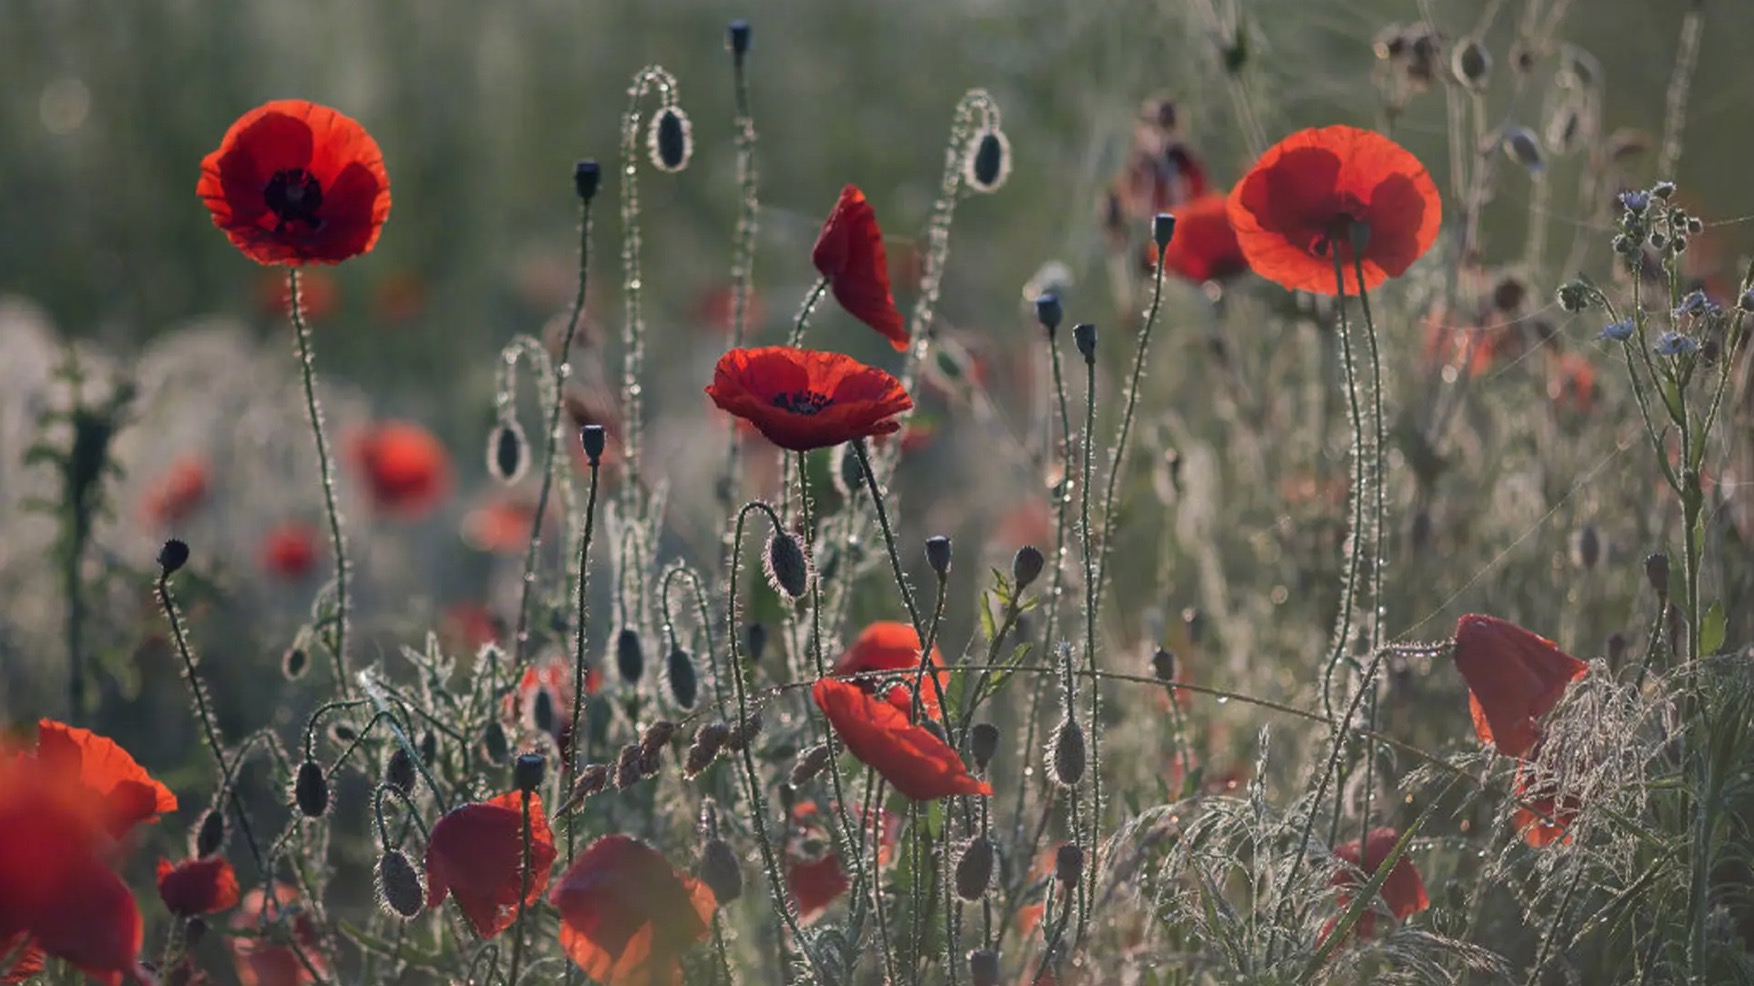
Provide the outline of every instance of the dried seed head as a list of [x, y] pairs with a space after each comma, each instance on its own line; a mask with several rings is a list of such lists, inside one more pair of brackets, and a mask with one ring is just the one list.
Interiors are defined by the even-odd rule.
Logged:
[[163, 575], [167, 576], [173, 574], [186, 564], [190, 556], [189, 546], [183, 541], [175, 538], [165, 541], [156, 557]]
[[379, 858], [377, 869], [377, 887], [380, 898], [390, 912], [405, 919], [414, 918], [421, 912], [426, 893], [420, 878], [407, 856], [399, 849], [390, 849]]
[[1045, 566], [1045, 558], [1039, 549], [1031, 545], [1026, 545], [1018, 549], [1012, 561], [1012, 575], [1015, 586], [1019, 591], [1031, 584], [1040, 576]]
[[972, 986], [1000, 986], [1000, 957], [997, 951], [990, 949], [978, 949], [970, 952], [968, 956], [969, 973]]
[[734, 751], [740, 751], [751, 744], [759, 735], [763, 727], [762, 715], [758, 709], [749, 713], [728, 735], [725, 742], [727, 747]]
[[741, 897], [743, 886], [741, 868], [734, 852], [726, 841], [715, 836], [704, 843], [697, 871], [698, 878], [709, 887], [721, 906]]
[[1492, 66], [1492, 57], [1484, 44], [1477, 39], [1469, 39], [1456, 46], [1453, 52], [1451, 62], [1452, 71], [1457, 81], [1472, 89], [1483, 89], [1488, 80]]
[[686, 756], [684, 764], [684, 775], [691, 780], [712, 764], [728, 740], [731, 728], [721, 720], [704, 724], [697, 730]]
[[667, 106], [659, 112], [651, 125], [648, 137], [651, 161], [659, 170], [671, 173], [678, 172], [686, 166], [692, 152], [691, 125], [686, 115], [676, 106]]
[[580, 443], [588, 464], [592, 467], [599, 466], [606, 447], [606, 431], [602, 425], [592, 424], [581, 427], [580, 435]]
[[310, 663], [307, 651], [301, 647], [294, 646], [286, 651], [282, 660], [282, 672], [288, 681], [297, 681], [308, 671]]
[[1092, 323], [1078, 323], [1073, 329], [1076, 346], [1087, 365], [1094, 365], [1095, 359], [1097, 336], [1096, 326]]
[[308, 818], [321, 818], [325, 813], [330, 803], [330, 791], [328, 781], [320, 765], [315, 760], [305, 760], [297, 771], [294, 787], [294, 800], [301, 813]]
[[811, 747], [800, 753], [795, 761], [790, 774], [790, 782], [794, 787], [801, 786], [817, 776], [829, 763], [832, 757], [832, 752], [827, 744], [823, 743]]
[[952, 561], [952, 544], [950, 538], [940, 535], [928, 538], [925, 543], [925, 554], [929, 564], [937, 575], [941, 577], [947, 576], [950, 570]]
[[1177, 661], [1174, 652], [1164, 648], [1158, 648], [1152, 656], [1151, 663], [1153, 674], [1158, 680], [1166, 683], [1175, 681], [1177, 668]]
[[758, 621], [747, 625], [745, 629], [745, 645], [749, 663], [759, 663], [764, 655], [768, 640], [768, 632], [766, 626]]
[[630, 684], [637, 684], [643, 675], [645, 664], [642, 644], [638, 631], [631, 627], [624, 627], [618, 633], [616, 639], [616, 660], [618, 670], [623, 680]]
[[1080, 725], [1072, 718], [1064, 718], [1057, 725], [1052, 739], [1049, 768], [1055, 781], [1064, 787], [1073, 787], [1081, 781], [1086, 768], [1086, 747], [1084, 733]]
[[682, 709], [692, 709], [698, 697], [698, 677], [694, 663], [687, 651], [677, 646], [670, 651], [666, 664], [666, 675], [672, 697]]
[[482, 744], [482, 751], [488, 762], [497, 765], [505, 763], [510, 754], [509, 743], [503, 725], [496, 721], [488, 724], [483, 733]]
[[385, 765], [383, 776], [384, 783], [405, 795], [412, 793], [416, 775], [414, 760], [403, 746], [397, 745], [392, 751]]
[[661, 755], [664, 748], [645, 749], [641, 747], [638, 764], [642, 779], [655, 776], [661, 771], [662, 763]]
[[799, 539], [790, 533], [775, 531], [768, 540], [764, 554], [764, 567], [770, 587], [792, 600], [802, 597], [808, 588], [810, 576], [810, 566]]
[[609, 779], [609, 766], [601, 763], [587, 764], [579, 773], [566, 800], [560, 810], [561, 815], [572, 811], [587, 798], [599, 793], [606, 787]]
[[968, 746], [977, 770], [984, 771], [995, 754], [1000, 738], [999, 730], [992, 722], [979, 722], [970, 727]]
[[1069, 886], [1076, 885], [1082, 874], [1084, 859], [1083, 850], [1075, 844], [1070, 842], [1059, 845], [1055, 857], [1055, 876], [1061, 883]]
[[658, 720], [647, 726], [641, 736], [640, 743], [642, 750], [651, 753], [658, 752], [668, 746], [678, 729], [677, 723], [669, 720]]
[[528, 462], [526, 453], [527, 443], [521, 425], [514, 419], [507, 419], [496, 426], [490, 434], [487, 446], [487, 461], [489, 474], [500, 482], [508, 485], [517, 483], [524, 475]]
[[226, 829], [223, 812], [216, 808], [206, 812], [198, 829], [195, 840], [195, 854], [198, 858], [210, 856], [220, 851], [225, 841]]
[[592, 200], [600, 186], [601, 170], [597, 160], [586, 159], [576, 162], [573, 178], [576, 193], [581, 201], [588, 202]]
[[955, 871], [955, 890], [958, 896], [965, 901], [972, 902], [978, 901], [987, 891], [994, 868], [995, 854], [992, 842], [985, 835], [975, 837], [967, 846], [957, 863]]
[[984, 127], [973, 136], [964, 160], [964, 180], [975, 192], [988, 193], [994, 192], [1004, 184], [1010, 174], [1011, 156], [1008, 138], [1002, 131], [991, 127]]
[[521, 754], [517, 757], [513, 767], [514, 788], [526, 794], [534, 792], [542, 785], [545, 774], [545, 759], [541, 754], [530, 752]]
[[1647, 580], [1660, 599], [1666, 599], [1669, 593], [1670, 575], [1670, 561], [1665, 553], [1658, 552], [1647, 555], [1643, 562]]
[[641, 750], [638, 744], [628, 744], [621, 748], [614, 769], [614, 782], [617, 789], [627, 789], [640, 781], [645, 775], [641, 761]]

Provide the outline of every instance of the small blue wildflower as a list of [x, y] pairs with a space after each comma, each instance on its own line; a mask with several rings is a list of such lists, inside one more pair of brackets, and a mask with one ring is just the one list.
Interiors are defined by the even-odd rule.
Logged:
[[1642, 191], [1630, 191], [1620, 194], [1619, 201], [1628, 212], [1635, 214], [1642, 214], [1648, 207], [1650, 197], [1649, 193]]
[[1608, 341], [1624, 341], [1630, 338], [1635, 330], [1635, 324], [1630, 317], [1608, 324], [1599, 335], [1600, 339]]
[[1687, 337], [1675, 332], [1665, 332], [1653, 346], [1653, 351], [1659, 356], [1672, 357], [1695, 352], [1698, 348], [1697, 342], [1691, 338]]
[[1688, 316], [1707, 314], [1712, 306], [1703, 290], [1694, 290], [1682, 298], [1681, 303], [1671, 312], [1676, 319]]

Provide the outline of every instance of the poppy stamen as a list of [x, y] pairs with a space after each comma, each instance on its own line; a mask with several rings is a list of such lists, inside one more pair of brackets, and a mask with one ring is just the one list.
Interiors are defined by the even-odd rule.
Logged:
[[276, 171], [264, 188], [264, 196], [267, 206], [279, 220], [275, 233], [283, 233], [292, 222], [303, 222], [314, 232], [322, 229], [323, 221], [317, 214], [322, 205], [323, 197], [321, 184], [316, 176], [301, 167]]
[[813, 416], [832, 406], [834, 402], [833, 397], [814, 391], [800, 390], [787, 393], [783, 392], [775, 395], [772, 399], [772, 405], [791, 413], [809, 416]]

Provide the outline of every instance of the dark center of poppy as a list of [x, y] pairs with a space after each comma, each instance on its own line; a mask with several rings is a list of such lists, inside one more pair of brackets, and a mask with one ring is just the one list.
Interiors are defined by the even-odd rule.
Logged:
[[313, 232], [322, 228], [323, 221], [317, 214], [322, 205], [323, 197], [321, 185], [317, 178], [302, 168], [278, 170], [269, 180], [263, 191], [266, 204], [279, 220], [275, 233], [284, 233], [292, 222], [304, 222]]
[[809, 416], [813, 416], [833, 405], [833, 400], [830, 396], [807, 390], [784, 392], [775, 395], [772, 400], [772, 405], [791, 413]]
[[1310, 250], [1315, 256], [1330, 257], [1330, 251], [1335, 243], [1343, 243], [1350, 247], [1349, 259], [1364, 256], [1368, 248], [1371, 232], [1369, 223], [1355, 214], [1362, 209], [1354, 209], [1349, 207], [1338, 216], [1324, 233], [1315, 239]]

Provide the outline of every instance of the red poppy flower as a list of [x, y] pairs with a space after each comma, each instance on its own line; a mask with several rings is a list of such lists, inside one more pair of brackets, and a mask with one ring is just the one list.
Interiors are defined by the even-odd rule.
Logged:
[[[1228, 278], [1249, 270], [1249, 265], [1240, 248], [1227, 211], [1227, 196], [1213, 193], [1191, 200], [1174, 212], [1176, 219], [1173, 234], [1163, 256], [1164, 269], [1195, 283]], [[1147, 249], [1154, 258], [1155, 244], [1149, 243]]]
[[705, 390], [719, 408], [751, 423], [774, 444], [797, 452], [834, 446], [851, 440], [896, 432], [901, 426], [893, 417], [912, 408], [914, 404], [898, 380], [889, 374], [841, 354], [785, 347], [729, 349], [718, 362], [713, 383]]
[[[1353, 899], [1352, 889], [1366, 885], [1387, 858], [1401, 836], [1394, 828], [1383, 827], [1370, 830], [1362, 845], [1356, 840], [1335, 848], [1335, 855], [1347, 865], [1337, 869], [1330, 880], [1330, 886], [1344, 888], [1336, 896], [1336, 905], [1343, 910], [1350, 907]], [[1380, 889], [1380, 897], [1394, 917], [1403, 920], [1429, 907], [1429, 900], [1418, 870], [1408, 855], [1403, 855], [1395, 864]], [[1374, 933], [1377, 915], [1373, 910], [1365, 910], [1354, 925], [1354, 930], [1359, 936], [1368, 937]], [[1322, 938], [1326, 938], [1339, 921], [1337, 916], [1328, 920], [1322, 931]]]
[[71, 778], [95, 795], [102, 805], [104, 822], [111, 835], [119, 838], [136, 824], [154, 822], [162, 814], [176, 811], [178, 803], [176, 797], [167, 787], [155, 780], [118, 743], [90, 731], [43, 718], [38, 725], [38, 741], [35, 759], [49, 769]]
[[813, 264], [828, 281], [835, 298], [847, 311], [886, 337], [897, 351], [906, 350], [910, 336], [893, 299], [881, 231], [872, 208], [861, 191], [850, 183], [843, 188], [835, 206], [824, 224], [812, 252]]
[[211, 914], [234, 907], [239, 901], [239, 887], [234, 870], [222, 856], [211, 856], [189, 860], [174, 865], [167, 859], [160, 858], [157, 868], [157, 884], [161, 898], [171, 913], [183, 917]]
[[1514, 791], [1515, 797], [1527, 806], [1520, 805], [1513, 811], [1512, 826], [1531, 847], [1540, 848], [1561, 840], [1570, 842], [1569, 827], [1581, 810], [1581, 804], [1573, 794], [1558, 795], [1556, 778], [1537, 775], [1537, 768], [1527, 760], [1518, 764]]
[[479, 603], [463, 601], [453, 603], [446, 607], [440, 622], [441, 637], [472, 651], [490, 643], [501, 640], [508, 630], [503, 620]]
[[310, 574], [315, 566], [319, 550], [319, 533], [313, 526], [299, 522], [288, 522], [270, 529], [263, 538], [261, 559], [264, 570], [272, 576], [289, 581], [301, 580]]
[[[834, 675], [842, 677], [880, 672], [905, 672], [906, 683], [893, 685], [884, 696], [889, 703], [911, 717], [913, 705], [913, 684], [920, 665], [920, 639], [911, 625], [895, 621], [878, 621], [866, 626], [849, 649], [841, 656], [832, 669]], [[938, 689], [929, 677], [922, 677], [920, 683], [920, 701], [927, 715], [935, 719], [941, 717]], [[868, 677], [853, 682], [866, 694], [875, 695], [879, 681]], [[934, 642], [929, 662], [936, 668], [943, 668], [944, 662], [941, 653]], [[938, 685], [947, 692], [950, 685], [948, 673], [936, 673]]]
[[177, 458], [153, 483], [144, 495], [141, 507], [143, 521], [157, 527], [176, 524], [186, 519], [207, 501], [210, 483], [210, 469], [206, 459], [195, 454]]
[[971, 776], [957, 752], [926, 728], [909, 723], [907, 714], [886, 702], [870, 697], [852, 683], [826, 677], [813, 684], [812, 696], [842, 741], [858, 759], [872, 767], [903, 795], [920, 802], [958, 794], [991, 795], [990, 785]]
[[[462, 806], [445, 814], [433, 828], [425, 856], [429, 908], [441, 905], [447, 893], [452, 894], [478, 934], [491, 939], [514, 922], [523, 883], [523, 832], [521, 792], [511, 792], [485, 802]], [[535, 903], [547, 886], [551, 867], [557, 855], [551, 831], [544, 816], [539, 795], [530, 794], [531, 868], [526, 904]]]
[[563, 950], [590, 977], [608, 986], [653, 986], [683, 983], [679, 957], [691, 944], [706, 939], [717, 902], [707, 885], [675, 870], [659, 851], [634, 837], [615, 833], [597, 839], [560, 877], [548, 898], [561, 918], [560, 939]]
[[463, 519], [460, 532], [465, 543], [477, 550], [490, 553], [521, 556], [527, 549], [535, 515], [534, 504], [515, 497], [500, 496], [468, 512]]
[[356, 465], [364, 473], [373, 506], [379, 511], [406, 519], [418, 518], [436, 507], [448, 491], [451, 478], [450, 457], [443, 445], [425, 428], [410, 422], [390, 421], [377, 424], [353, 437], [352, 455]]
[[[320, 941], [315, 923], [308, 910], [301, 905], [296, 887], [276, 882], [271, 897], [259, 888], [247, 892], [231, 922], [232, 929], [253, 933], [253, 937], [233, 936], [228, 939], [237, 976], [242, 986], [304, 986], [315, 981], [311, 973], [312, 968], [323, 978], [328, 978], [328, 968], [320, 952]], [[276, 939], [270, 930], [285, 925], [298, 950]]]
[[[791, 813], [791, 825], [785, 846], [785, 877], [788, 888], [799, 910], [799, 922], [806, 925], [815, 921], [830, 905], [850, 888], [851, 881], [832, 846], [832, 837], [823, 814], [813, 800], [795, 803]], [[877, 838], [877, 861], [879, 866], [889, 865], [898, 842], [901, 826], [901, 816], [879, 808], [874, 812], [867, 810], [864, 815]]]
[[280, 100], [262, 105], [234, 121], [218, 149], [204, 159], [196, 193], [205, 201], [214, 222], [242, 252], [258, 263], [296, 266], [313, 263], [332, 264], [371, 250], [390, 211], [389, 184], [378, 145], [359, 123], [333, 109], [301, 100]]
[[[1230, 194], [1227, 212], [1243, 253], [1255, 271], [1289, 289], [1329, 295], [1337, 294], [1332, 250], [1338, 252], [1349, 292], [1373, 288], [1389, 277], [1400, 275], [1435, 242], [1441, 219], [1441, 203], [1435, 186], [1423, 165], [1400, 145], [1376, 133], [1342, 125], [1299, 131], [1269, 149]], [[1354, 283], [1354, 240], [1362, 241], [1363, 285]]]
[[1570, 682], [1585, 674], [1587, 664], [1561, 651], [1554, 643], [1513, 624], [1487, 615], [1469, 614], [1458, 620], [1453, 659], [1469, 689], [1471, 713], [1479, 740], [1495, 745], [1500, 754], [1522, 758], [1533, 750], [1541, 734], [1536, 720], [1556, 706]]

